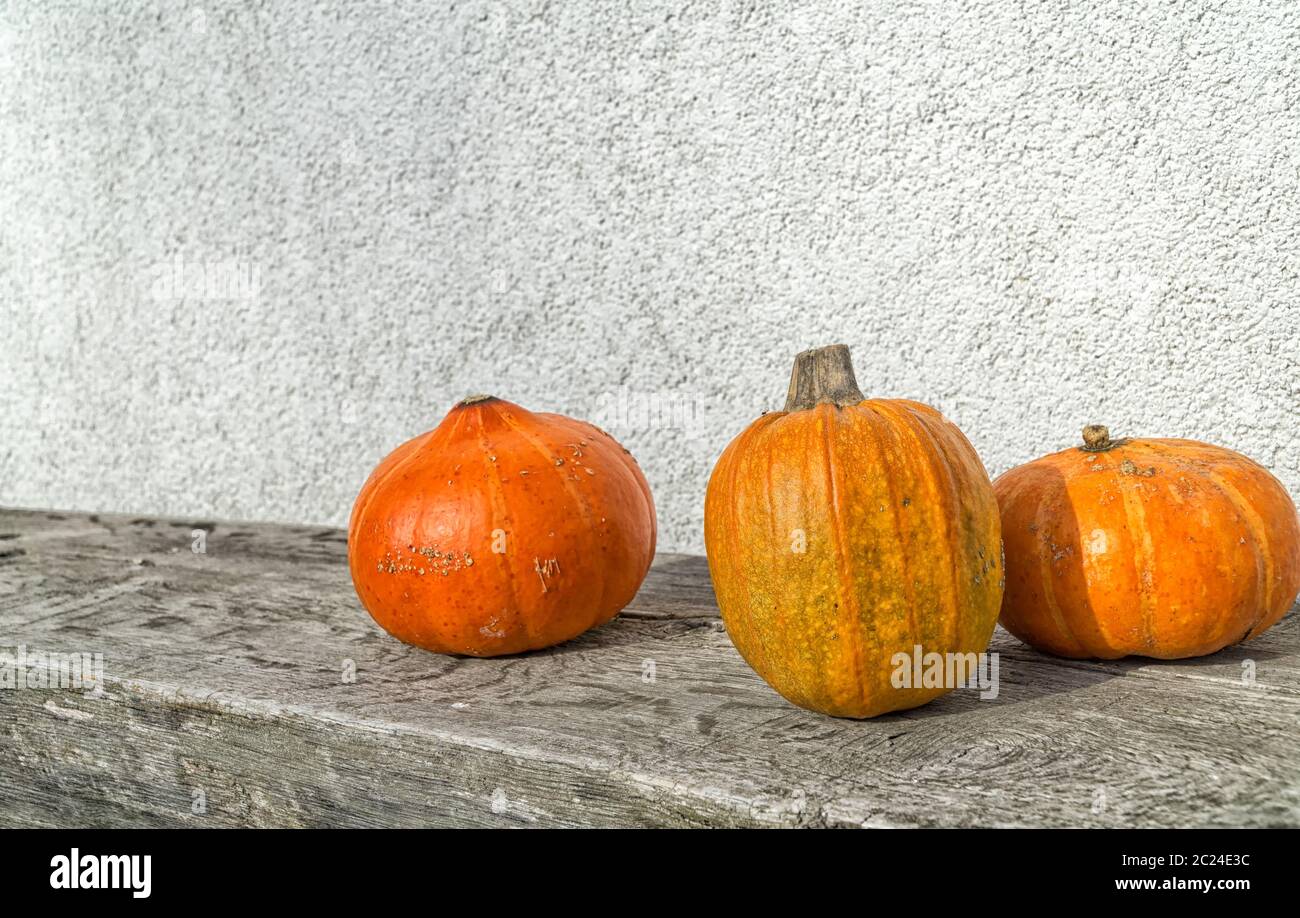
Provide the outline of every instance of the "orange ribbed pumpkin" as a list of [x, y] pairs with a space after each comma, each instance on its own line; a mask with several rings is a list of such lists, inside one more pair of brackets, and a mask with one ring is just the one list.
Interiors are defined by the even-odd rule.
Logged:
[[1261, 633], [1285, 615], [1300, 589], [1300, 530], [1295, 507], [1282, 485], [1263, 467], [1231, 450], [1190, 440], [1168, 439], [1111, 440], [1106, 428], [1094, 424], [1084, 429], [1084, 445], [1054, 453], [1008, 471], [995, 481], [1003, 525], [1008, 583], [1000, 620], [1007, 630], [1035, 648], [1065, 657], [1112, 659], [1132, 654], [1169, 660], [1208, 654]]
[[437, 428], [400, 446], [380, 463], [360, 492], [353, 509], [348, 538], [349, 565], [358, 597], [379, 625], [400, 640], [437, 652], [485, 657], [550, 647], [609, 620], [633, 598], [650, 566], [655, 549], [656, 519], [648, 484], [631, 456], [612, 437], [590, 424], [555, 414], [533, 413], [505, 400], [477, 395], [456, 404]]
[[864, 399], [854, 379], [848, 349], [839, 345], [798, 355], [785, 410], [761, 416], [727, 447], [712, 473], [705, 501], [705, 533], [708, 561], [723, 621], [740, 654], [773, 688], [796, 705], [832, 715], [861, 718], [921, 705], [951, 690], [951, 686], [896, 685], [899, 655], [984, 652], [994, 628], [1003, 591], [998, 512], [987, 473], [962, 432], [933, 408], [910, 400]]

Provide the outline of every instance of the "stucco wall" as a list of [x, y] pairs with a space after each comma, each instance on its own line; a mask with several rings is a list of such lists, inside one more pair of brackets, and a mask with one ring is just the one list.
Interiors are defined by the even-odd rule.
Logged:
[[[664, 549], [700, 550], [703, 485], [722, 446], [761, 410], [780, 406], [792, 355], [812, 345], [848, 342], [867, 394], [915, 397], [940, 407], [964, 429], [993, 473], [1073, 440], [1084, 421], [1104, 421], [1120, 434], [1195, 436], [1246, 451], [1300, 494], [1300, 76], [1300, 7], [1292, 3], [1022, 2], [800, 4], [605, 2], [249, 4], [48, 3], [0, 3], [0, 502], [15, 505], [342, 524], [366, 472], [391, 446], [436, 423], [457, 397], [481, 391], [602, 420], [638, 457], [657, 495]], [[215, 283], [227, 268], [243, 283]]]

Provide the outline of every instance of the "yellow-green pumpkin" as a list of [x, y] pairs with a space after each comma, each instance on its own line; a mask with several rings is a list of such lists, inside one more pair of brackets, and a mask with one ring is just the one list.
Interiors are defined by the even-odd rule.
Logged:
[[952, 685], [928, 686], [899, 676], [900, 661], [930, 654], [973, 654], [985, 651], [998, 616], [1003, 588], [999, 513], [991, 484], [981, 461], [960, 430], [935, 409], [912, 400], [865, 399], [856, 384], [847, 347], [839, 344], [797, 356], [784, 411], [764, 414], [730, 443], [714, 468], [705, 497], [705, 539], [710, 570], [724, 623], [740, 654], [774, 689], [796, 705], [836, 716], [862, 718], [921, 705], [951, 690]]

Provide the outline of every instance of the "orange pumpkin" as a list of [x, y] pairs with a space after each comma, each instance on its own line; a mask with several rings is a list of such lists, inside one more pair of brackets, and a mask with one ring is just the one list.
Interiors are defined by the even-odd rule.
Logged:
[[984, 651], [994, 628], [1002, 595], [999, 520], [990, 481], [978, 457], [959, 429], [931, 407], [909, 400], [865, 399], [856, 384], [847, 347], [836, 345], [797, 356], [785, 409], [759, 418], [730, 443], [714, 468], [706, 494], [705, 533], [708, 561], [723, 621], [741, 656], [778, 692], [796, 705], [832, 715], [861, 718], [924, 704], [954, 687], [898, 679], [900, 662], [919, 654], [972, 654]]
[[1007, 472], [995, 481], [1005, 543], [1007, 587], [1000, 621], [1007, 630], [1035, 648], [1065, 657], [1110, 659], [1131, 655], [1173, 659], [1206, 655], [1260, 633], [1283, 617], [1300, 590], [1300, 528], [1295, 507], [1282, 485], [1260, 465], [1231, 450], [1190, 440], [1168, 439], [1111, 440], [1105, 426], [1084, 428], [1084, 445], [1048, 455]]
[[608, 621], [633, 598], [654, 559], [656, 515], [647, 482], [632, 458], [612, 437], [590, 424], [555, 414], [535, 414], [505, 400], [477, 395], [458, 403], [435, 429], [400, 446], [380, 463], [363, 487], [353, 508], [348, 539], [349, 566], [358, 597], [379, 625], [400, 640], [437, 652], [489, 657], [551, 646]]

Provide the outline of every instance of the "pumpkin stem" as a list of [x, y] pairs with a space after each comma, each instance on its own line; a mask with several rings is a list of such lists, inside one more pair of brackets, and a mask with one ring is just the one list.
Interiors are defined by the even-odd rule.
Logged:
[[864, 402], [864, 397], [858, 386], [852, 366], [850, 351], [846, 345], [838, 344], [802, 352], [795, 358], [784, 412], [790, 412], [811, 408], [821, 403], [828, 402], [842, 408]]
[[1099, 452], [1111, 449], [1116, 443], [1110, 439], [1108, 427], [1101, 425], [1091, 424], [1084, 427], [1082, 433], [1084, 443], [1083, 450], [1091, 452]]
[[473, 394], [464, 398], [456, 404], [457, 408], [487, 401], [493, 400], [497, 397], [486, 394]]

